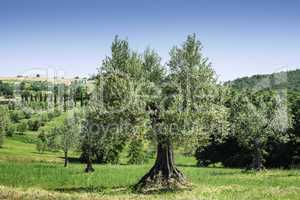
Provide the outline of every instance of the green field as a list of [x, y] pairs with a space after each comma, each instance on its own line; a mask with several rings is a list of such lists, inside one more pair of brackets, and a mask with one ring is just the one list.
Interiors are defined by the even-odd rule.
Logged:
[[270, 199], [275, 200], [288, 199], [295, 200], [299, 199], [300, 189], [300, 170], [270, 170], [258, 173], [250, 172], [243, 172], [239, 169], [211, 168], [198, 168], [194, 166], [195, 162], [193, 158], [187, 158], [179, 155], [176, 163], [185, 174], [192, 185], [192, 189], [182, 191], [143, 195], [132, 192], [132, 187], [147, 171], [151, 167], [153, 160], [144, 165], [128, 165], [124, 164], [116, 165], [95, 165], [96, 173], [89, 174], [83, 173], [84, 165], [76, 162], [70, 164], [68, 168], [63, 167], [62, 152], [46, 152], [42, 154], [37, 153], [34, 144], [24, 142], [26, 137], [34, 137], [32, 135], [7, 139], [3, 148], [0, 149], [0, 199], [219, 199], [226, 199], [230, 200], [235, 199]]

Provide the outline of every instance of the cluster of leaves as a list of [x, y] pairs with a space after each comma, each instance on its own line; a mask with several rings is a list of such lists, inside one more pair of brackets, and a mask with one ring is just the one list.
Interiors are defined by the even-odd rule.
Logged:
[[0, 96], [11, 97], [14, 95], [14, 85], [11, 83], [4, 82], [0, 80]]
[[146, 154], [144, 150], [144, 141], [140, 138], [132, 138], [130, 144], [129, 143], [128, 158], [128, 164], [142, 164], [146, 162], [147, 161], [146, 156]]

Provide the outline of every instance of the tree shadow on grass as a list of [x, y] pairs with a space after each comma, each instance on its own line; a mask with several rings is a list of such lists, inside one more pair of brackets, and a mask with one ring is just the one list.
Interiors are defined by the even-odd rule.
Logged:
[[193, 189], [191, 188], [185, 188], [177, 189], [179, 188], [175, 189], [168, 188], [156, 189], [150, 189], [146, 191], [142, 192], [136, 191], [132, 188], [131, 187], [131, 192], [134, 194], [151, 195], [161, 195], [165, 194], [163, 195], [170, 194], [178, 194], [186, 191], [190, 191]]
[[[73, 157], [68, 157], [69, 164], [70, 163], [82, 164], [83, 162], [79, 159], [81, 158]], [[64, 157], [59, 157], [60, 159], [64, 159]]]
[[101, 186], [92, 187], [86, 186], [88, 187], [62, 187], [54, 189], [54, 191], [64, 193], [99, 193], [107, 195], [116, 195], [127, 194], [146, 195], [153, 195], [172, 194], [177, 194], [185, 191], [189, 191], [193, 190], [191, 188], [187, 189], [188, 188], [182, 189], [165, 189], [167, 188], [161, 189], [155, 189], [151, 190], [151, 189], [145, 192], [139, 192], [134, 190], [134, 186], [124, 187], [114, 187], [110, 188]]
[[86, 187], [62, 187], [54, 189], [54, 191], [64, 193], [99, 193], [109, 195], [114, 195], [123, 194], [127, 193], [131, 191], [129, 187], [112, 187], [110, 188], [102, 186], [88, 186]]
[[179, 167], [183, 167], [196, 168], [201, 168], [197, 166], [198, 165], [190, 164], [177, 164], [175, 165]]
[[202, 168], [215, 169], [224, 169], [224, 167], [220, 166], [204, 166], [206, 167], [199, 166], [195, 164], [176, 164], [176, 166], [181, 167], [197, 168], [202, 169]]
[[58, 192], [67, 193], [75, 193], [73, 192], [80, 193], [87, 193], [98, 192], [102, 192], [107, 188], [100, 186], [96, 186], [98, 187], [62, 187], [54, 189], [54, 191]]
[[33, 152], [29, 152], [35, 155], [41, 155], [39, 156], [44, 155], [51, 155], [52, 157], [53, 153], [51, 152], [41, 152], [31, 151]]
[[233, 175], [237, 175], [237, 172], [210, 172], [212, 173], [208, 173], [212, 176], [222, 176]]

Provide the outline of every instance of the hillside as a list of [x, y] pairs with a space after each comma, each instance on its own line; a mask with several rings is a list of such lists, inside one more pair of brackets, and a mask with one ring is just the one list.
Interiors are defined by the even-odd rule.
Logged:
[[12, 82], [12, 83], [25, 81], [36, 82], [55, 82], [57, 84], [63, 84], [70, 85], [71, 82], [75, 80], [73, 79], [64, 78], [48, 77], [21, 77], [15, 76], [17, 77], [0, 76], [0, 81], [7, 82]]
[[236, 80], [227, 82], [226, 84], [230, 84], [232, 86], [237, 89], [249, 89], [247, 88], [256, 89], [264, 89], [268, 88], [279, 89], [288, 89], [288, 91], [300, 92], [300, 69], [299, 69], [291, 71], [275, 73], [271, 74], [263, 75], [256, 75], [249, 77], [245, 77], [237, 79]]

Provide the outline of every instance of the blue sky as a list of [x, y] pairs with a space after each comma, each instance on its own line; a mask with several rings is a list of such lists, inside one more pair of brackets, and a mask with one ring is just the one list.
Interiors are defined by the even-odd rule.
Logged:
[[128, 38], [131, 47], [136, 50], [143, 51], [145, 47], [149, 46], [157, 50], [166, 62], [168, 59], [168, 53], [170, 48], [175, 45], [181, 44], [189, 33], [196, 33], [204, 47], [203, 53], [209, 58], [221, 80], [228, 80], [247, 75], [276, 72], [287, 68], [291, 69], [300, 68], [300, 1], [294, 0], [260, 0], [238, 0], [234, 1], [214, 0], [167, 0], [163, 1], [145, 0], [110, 1], [92, 0], [0, 0], [0, 75], [10, 75], [23, 74], [34, 68], [45, 69], [49, 68], [63, 71], [65, 76], [84, 75], [95, 73], [105, 55], [109, 55], [109, 50], [112, 40], [116, 34], [123, 38]]

